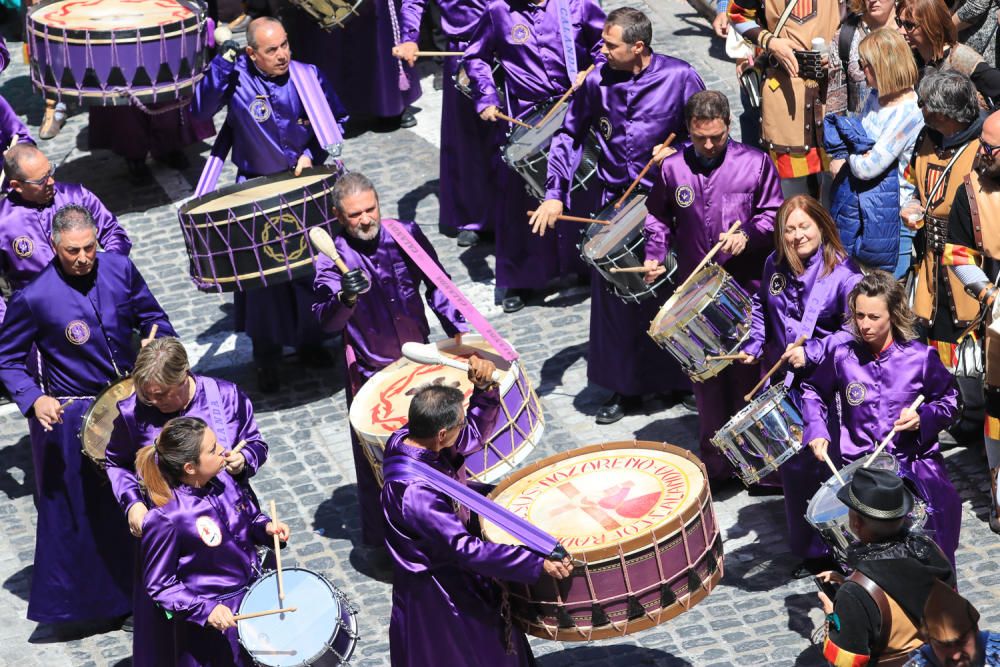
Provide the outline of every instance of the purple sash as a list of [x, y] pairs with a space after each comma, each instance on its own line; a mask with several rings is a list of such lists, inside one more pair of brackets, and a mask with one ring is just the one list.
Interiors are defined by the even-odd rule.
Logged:
[[416, 264], [427, 277], [455, 306], [472, 326], [476, 328], [486, 341], [507, 361], [512, 361], [518, 358], [518, 354], [495, 330], [443, 271], [435, 260], [431, 258], [415, 239], [396, 220], [384, 219], [380, 222], [393, 239]]
[[569, 78], [570, 86], [574, 85], [579, 71], [578, 66], [572, 30], [572, 18], [568, 2], [567, 0], [556, 0], [556, 8], [558, 20], [560, 40], [561, 40], [567, 72]]

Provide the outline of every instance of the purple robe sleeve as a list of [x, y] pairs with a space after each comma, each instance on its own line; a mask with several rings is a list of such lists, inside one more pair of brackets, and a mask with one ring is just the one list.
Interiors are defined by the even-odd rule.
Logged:
[[125, 256], [129, 256], [132, 245], [131, 241], [126, 231], [119, 223], [117, 219], [104, 205], [99, 198], [86, 188], [81, 187], [80, 198], [78, 204], [90, 211], [96, 223], [98, 240], [103, 250]]
[[472, 90], [476, 91], [475, 110], [480, 113], [490, 106], [500, 107], [500, 101], [492, 71], [492, 64], [494, 60], [495, 48], [494, 38], [496, 32], [493, 25], [492, 14], [487, 8], [478, 22], [472, 35], [470, 42], [466, 48], [463, 64], [472, 84]]
[[807, 362], [807, 369], [819, 364], [827, 356], [840, 346], [848, 343], [855, 337], [849, 313], [849, 294], [863, 276], [860, 272], [850, 272], [838, 281], [833, 294], [829, 297], [842, 305], [845, 316], [842, 327], [829, 335], [819, 338], [811, 338], [805, 342], [804, 349]]
[[234, 90], [238, 77], [236, 70], [235, 62], [230, 62], [218, 54], [211, 62], [200, 82], [196, 85], [194, 97], [190, 106], [192, 116], [198, 120], [210, 121], [214, 115], [226, 105]]
[[134, 317], [134, 325], [144, 339], [146, 337], [154, 324], [159, 325], [158, 334], [161, 338], [169, 336], [178, 337], [167, 316], [158, 302], [152, 294], [137, 267], [129, 261], [129, 267], [131, 272], [130, 281], [130, 302]]
[[808, 378], [801, 383], [802, 396], [802, 411], [804, 427], [803, 442], [807, 444], [815, 439], [820, 438], [833, 442], [828, 426], [827, 420], [829, 407], [833, 402], [837, 381], [837, 352], [827, 355]]
[[606, 14], [600, 5], [592, 0], [581, 0], [581, 37], [584, 45], [589, 45], [589, 52], [596, 69], [606, 62], [606, 58], [602, 52], [603, 44], [603, 30], [606, 23]]
[[18, 143], [35, 143], [31, 135], [29, 130], [6, 100], [0, 96], [0, 149], [5, 151], [10, 144], [14, 134], [18, 136]]
[[751, 314], [751, 324], [749, 336], [741, 351], [750, 356], [756, 358], [760, 357], [765, 340], [766, 326], [764, 306], [767, 302], [767, 292], [770, 282], [770, 278], [774, 271], [773, 257], [769, 257], [765, 264], [763, 275], [756, 293], [752, 295]]
[[44, 394], [27, 368], [27, 360], [35, 341], [39, 334], [35, 318], [27, 301], [21, 293], [14, 295], [9, 305], [9, 310], [0, 329], [0, 379], [24, 416], [28, 417], [32, 416], [34, 402]]
[[190, 621], [204, 626], [212, 611], [218, 603], [211, 599], [200, 596], [191, 591], [176, 576], [179, 559], [176, 530], [168, 516], [158, 512], [154, 512], [147, 515], [142, 527], [141, 548], [144, 584], [149, 595], [164, 609], [169, 612], [182, 615]]
[[451, 503], [444, 495], [434, 491], [419, 482], [411, 485], [405, 490], [402, 505], [402, 514], [407, 525], [417, 531], [429, 547], [432, 562], [439, 563], [451, 562], [483, 576], [528, 584], [536, 582], [542, 574], [543, 558], [521, 546], [488, 543], [470, 534], [456, 514]]
[[749, 221], [743, 221], [741, 228], [748, 236], [747, 250], [759, 250], [773, 247], [774, 224], [777, 211], [784, 200], [777, 171], [771, 159], [766, 157], [760, 161], [762, 166], [753, 204], [754, 217]]
[[580, 162], [584, 142], [593, 119], [594, 111], [593, 107], [594, 101], [600, 99], [599, 91], [595, 90], [602, 74], [599, 69], [591, 73], [570, 100], [563, 125], [556, 133], [551, 141], [547, 175], [545, 200], [553, 199], [562, 201], [565, 207], [570, 207], [569, 195], [575, 172]]
[[937, 443], [939, 432], [951, 426], [959, 412], [959, 393], [953, 377], [942, 363], [936, 349], [927, 346], [923, 369], [923, 392], [926, 401], [917, 409], [920, 416], [920, 441], [925, 449], [932, 447]]
[[0, 327], [5, 319], [6, 309], [6, 302], [2, 295], [0, 295]]
[[645, 242], [645, 260], [655, 260], [662, 263], [666, 257], [671, 243], [673, 215], [671, 211], [671, 199], [668, 195], [662, 164], [652, 190], [647, 198], [647, 215], [644, 222]]
[[[133, 441], [133, 435], [128, 427], [127, 420], [121, 413], [114, 421], [110, 440], [105, 453], [107, 465], [106, 470], [112, 489], [115, 498], [124, 513], [127, 513], [131, 506], [138, 502], [145, 503], [138, 478], [135, 472], [135, 458], [136, 450]], [[119, 406], [124, 410], [131, 410], [133, 406]]]
[[402, 0], [401, 9], [401, 24], [400, 28], [401, 38], [401, 42], [416, 42], [419, 40], [420, 30], [426, 0]]
[[[425, 275], [424, 280], [426, 286], [425, 297], [428, 304], [437, 317], [447, 336], [453, 336], [457, 333], [469, 331], [469, 327], [460, 311], [451, 302]], [[441, 264], [434, 247], [416, 223], [407, 226], [413, 237], [442, 270]]]
[[476, 388], [470, 398], [470, 404], [467, 413], [467, 425], [463, 430], [455, 444], [454, 449], [457, 454], [466, 455], [473, 453], [482, 449], [488, 436], [493, 432], [499, 411], [499, 405], [500, 399], [498, 389], [494, 388], [484, 391]]
[[237, 387], [233, 398], [235, 404], [232, 408], [236, 415], [236, 420], [239, 425], [234, 442], [245, 440], [246, 444], [242, 452], [246, 461], [246, 466], [241, 476], [254, 476], [268, 458], [268, 447], [261, 434], [255, 419], [252, 403], [247, 395]]
[[355, 310], [357, 306], [348, 306], [342, 303], [338, 296], [341, 288], [341, 276], [331, 260], [324, 255], [320, 255], [316, 261], [316, 276], [314, 280], [313, 288], [316, 299], [312, 307], [312, 311], [324, 332], [336, 333], [344, 329]]

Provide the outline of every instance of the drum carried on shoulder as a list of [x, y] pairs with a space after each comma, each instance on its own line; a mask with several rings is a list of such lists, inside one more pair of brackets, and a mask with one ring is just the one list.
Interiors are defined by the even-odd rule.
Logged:
[[135, 391], [133, 378], [125, 377], [110, 385], [100, 392], [83, 415], [78, 437], [82, 445], [82, 452], [99, 468], [103, 470], [106, 466], [106, 450], [112, 436], [114, 423], [119, 416], [118, 403], [132, 395]]

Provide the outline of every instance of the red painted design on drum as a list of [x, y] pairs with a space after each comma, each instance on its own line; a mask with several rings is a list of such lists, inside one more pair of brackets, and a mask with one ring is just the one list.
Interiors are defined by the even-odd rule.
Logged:
[[[164, 25], [189, 18], [193, 15], [191, 11], [174, 0], [70, 0], [39, 11], [32, 18], [46, 25], [67, 29], [88, 30], [127, 30], [131, 28]], [[115, 7], [130, 6], [130, 15], [135, 12], [135, 5], [142, 5], [147, 7], [138, 11], [136, 25], [106, 25], [102, 23], [101, 18], [112, 18], [116, 16]], [[100, 8], [96, 11], [87, 11], [91, 8]]]
[[[405, 404], [409, 404], [409, 391], [425, 384], [440, 384], [445, 381], [444, 366], [440, 365], [428, 365], [414, 364], [408, 373], [385, 386], [378, 394], [378, 399], [375, 405], [371, 407], [370, 418], [373, 426], [380, 428], [387, 433], [391, 433], [408, 424], [408, 419], [405, 413], [400, 413], [396, 407], [396, 400], [401, 397], [406, 397]], [[459, 356], [455, 354], [454, 359], [467, 361], [471, 355]], [[471, 394], [471, 389], [464, 392], [466, 400]]]

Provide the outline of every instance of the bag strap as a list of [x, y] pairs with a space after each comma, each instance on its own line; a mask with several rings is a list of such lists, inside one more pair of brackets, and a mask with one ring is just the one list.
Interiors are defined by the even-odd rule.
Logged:
[[980, 213], [971, 174], [967, 174], [963, 180], [970, 209], [970, 215], [973, 225], [972, 225], [975, 240], [978, 250], [982, 251], [984, 248], [982, 236], [982, 229]]
[[934, 200], [935, 196], [942, 185], [947, 182], [951, 170], [957, 161], [969, 146], [972, 142], [970, 141], [957, 150], [945, 167], [940, 176], [931, 190], [926, 199], [928, 203]]
[[777, 37], [787, 22], [798, 1], [799, 0], [789, 0], [789, 1], [784, 10], [780, 16], [775, 28], [772, 32]]
[[838, 52], [843, 68], [846, 74], [849, 65], [850, 53], [850, 49], [854, 36], [858, 29], [861, 15], [857, 14], [851, 14], [842, 23], [838, 41]]
[[881, 618], [879, 631], [876, 643], [872, 648], [872, 654], [881, 654], [887, 648], [892, 628], [892, 617], [890, 605], [884, 590], [876, 583], [860, 571], [856, 570], [846, 579], [859, 585], [872, 599], [876, 604], [879, 610]]

